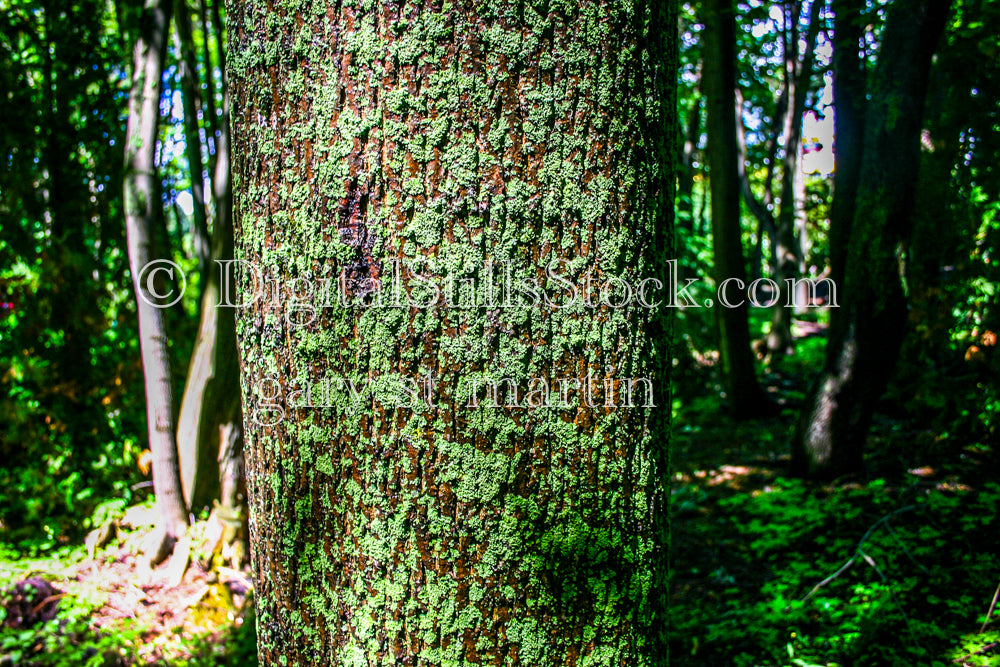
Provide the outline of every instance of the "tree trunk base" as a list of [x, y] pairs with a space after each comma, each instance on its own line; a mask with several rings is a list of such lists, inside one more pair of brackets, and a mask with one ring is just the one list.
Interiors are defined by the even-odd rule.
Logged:
[[156, 527], [143, 539], [141, 549], [143, 556], [143, 560], [148, 564], [150, 568], [157, 566], [171, 556], [171, 555], [179, 537], [161, 527]]

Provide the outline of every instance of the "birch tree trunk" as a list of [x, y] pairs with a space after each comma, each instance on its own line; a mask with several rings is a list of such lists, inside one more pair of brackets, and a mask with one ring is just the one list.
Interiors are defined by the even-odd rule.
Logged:
[[154, 232], [164, 215], [160, 184], [155, 162], [161, 81], [170, 21], [170, 0], [147, 0], [141, 22], [140, 35], [135, 47], [126, 134], [124, 196], [129, 261], [137, 303], [140, 344], [145, 380], [149, 444], [153, 457], [153, 478], [159, 521], [156, 531], [146, 546], [149, 559], [156, 564], [168, 555], [174, 543], [186, 530], [187, 520], [179, 476], [168, 342], [163, 309], [154, 305], [157, 296], [167, 294], [168, 288], [155, 280], [163, 278], [167, 267], [161, 266], [162, 271], [149, 271], [147, 265], [158, 258], [153, 243]]

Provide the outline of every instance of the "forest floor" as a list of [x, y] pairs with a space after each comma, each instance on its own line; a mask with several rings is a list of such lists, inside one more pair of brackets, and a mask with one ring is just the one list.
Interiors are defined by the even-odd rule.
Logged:
[[824, 666], [845, 665], [1000, 665], [1000, 625], [991, 606], [1000, 576], [1000, 492], [993, 449], [893, 414], [892, 405], [884, 405], [866, 447], [866, 473], [827, 484], [808, 484], [789, 477], [788, 443], [817, 362], [789, 360], [770, 365], [761, 380], [781, 408], [776, 416], [738, 423], [721, 416], [717, 398], [687, 399], [676, 420], [672, 445], [671, 664], [716, 667], [754, 665]]
[[[979, 442], [939, 421], [913, 418], [923, 407], [900, 409], [901, 398], [885, 400], [867, 446], [866, 473], [827, 484], [807, 484], [788, 476], [788, 440], [822, 352], [822, 327], [799, 322], [800, 354], [768, 365], [761, 380], [779, 407], [776, 415], [739, 423], [726, 418], [710, 352], [681, 384], [697, 390], [676, 400], [672, 447], [671, 664], [709, 667], [880, 665], [1000, 665], [1000, 624], [992, 607], [1000, 573], [1000, 488], [995, 444]], [[34, 577], [48, 588], [27, 591], [19, 611], [6, 608], [0, 635], [0, 667], [152, 664], [191, 667], [257, 664], [249, 572], [223, 567], [195, 543], [189, 555], [149, 570], [137, 557], [144, 532], [140, 520], [116, 530], [117, 539], [90, 559], [82, 546], [39, 560], [0, 560], [0, 590]], [[17, 613], [33, 614], [38, 624], [18, 630], [11, 621]], [[204, 534], [204, 522], [194, 532]]]
[[252, 586], [249, 569], [234, 569], [194, 556], [186, 549], [175, 549], [175, 556], [152, 568], [137, 554], [147, 526], [133, 530], [117, 529], [120, 538], [91, 558], [80, 547], [56, 557], [0, 562], [0, 587], [17, 586], [21, 595], [5, 596], [5, 627], [24, 630], [16, 643], [6, 634], [7, 645], [0, 645], [0, 665], [178, 665], [193, 666], [223, 664], [242, 665], [255, 664], [252, 606]]
[[[106, 595], [107, 601], [93, 613], [92, 621], [95, 628], [110, 631], [124, 623], [143, 629], [141, 637], [143, 646], [136, 656], [140, 662], [153, 662], [166, 656], [185, 652], [193, 640], [212, 634], [229, 625], [239, 627], [244, 621], [243, 612], [252, 588], [249, 572], [221, 567], [207, 571], [198, 564], [191, 564], [176, 584], [172, 581], [174, 564], [169, 561], [152, 570], [125, 547], [104, 554], [101, 561], [89, 560], [80, 564], [65, 585], [67, 591], [76, 586], [93, 586]], [[56, 581], [52, 584], [58, 588], [62, 582]]]

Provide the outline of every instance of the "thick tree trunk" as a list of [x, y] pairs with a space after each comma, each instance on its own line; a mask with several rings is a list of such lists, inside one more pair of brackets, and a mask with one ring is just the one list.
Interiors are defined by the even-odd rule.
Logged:
[[[907, 305], [901, 281], [897, 248], [909, 238], [919, 158], [920, 131], [928, 78], [934, 47], [941, 35], [950, 4], [949, 0], [921, 0], [891, 7], [880, 51], [877, 73], [865, 119], [865, 137], [852, 224], [848, 237], [838, 228], [839, 238], [848, 242], [844, 258], [844, 283], [840, 309], [836, 312], [827, 349], [826, 366], [810, 398], [793, 441], [791, 466], [797, 475], [826, 478], [862, 470], [864, 445], [876, 404], [893, 371], [906, 324]], [[857, 18], [846, 3], [840, 3], [838, 25]], [[854, 73], [853, 61], [849, 58], [836, 60], [837, 67], [846, 66]], [[838, 43], [844, 48], [852, 48], [847, 34]], [[838, 137], [838, 147], [843, 147], [844, 137]]]
[[[829, 247], [831, 278], [835, 285], [842, 286], [844, 282], [848, 242], [852, 228], [861, 169], [861, 162], [865, 137], [864, 122], [867, 88], [865, 65], [859, 54], [862, 47], [863, 29], [861, 17], [865, 4], [864, 0], [833, 0], [834, 22], [834, 52], [833, 57], [835, 154], [834, 193], [830, 213]], [[839, 319], [840, 311], [833, 311], [831, 325]]]
[[[954, 166], [963, 163], [963, 137], [968, 129], [969, 108], [961, 102], [964, 94], [962, 82], [955, 76], [955, 57], [952, 50], [942, 50], [929, 82], [921, 154], [920, 179], [916, 196], [913, 237], [906, 258], [906, 279], [912, 312], [921, 314], [921, 346], [930, 347], [930, 359], [942, 359], [950, 353], [953, 305], [942, 290], [945, 267], [959, 265], [967, 251], [966, 230], [961, 224], [951, 224], [953, 212], [961, 209], [959, 203], [962, 197], [957, 186]], [[964, 68], [968, 66], [963, 61], [958, 66]]]
[[[741, 236], [741, 185], [739, 171], [740, 156], [737, 135], [735, 28], [734, 10], [731, 0], [708, 0], [704, 6], [704, 72], [703, 89], [706, 95], [708, 144], [707, 157], [710, 177], [712, 233], [715, 281], [720, 288], [728, 280], [734, 288], [726, 290], [726, 296], [733, 307], [721, 303], [715, 310], [724, 367], [726, 392], [732, 415], [738, 418], [760, 416], [771, 405], [758, 383], [751, 349], [746, 298], [746, 275]], [[742, 284], [745, 289], [735, 289]]]
[[[494, 1], [438, 5], [420, 2], [282, 3], [249, 0], [230, 6], [230, 73], [234, 98], [234, 169], [237, 257], [255, 267], [279, 298], [263, 297], [236, 314], [245, 401], [250, 524], [261, 664], [288, 665], [665, 665], [668, 424], [669, 309], [632, 304], [622, 308], [588, 307], [545, 273], [548, 265], [575, 285], [592, 278], [589, 300], [599, 299], [595, 286], [619, 275], [636, 287], [648, 277], [666, 280], [673, 228], [676, 15], [670, 3], [584, 2], [558, 4], [540, 15], [535, 7]], [[528, 281], [536, 281], [551, 303], [531, 298]], [[663, 296], [646, 283], [649, 306]]]
[[176, 444], [169, 349], [163, 309], [151, 304], [157, 295], [166, 293], [161, 286], [148, 293], [149, 279], [162, 277], [162, 273], [144, 270], [148, 263], [157, 258], [152, 241], [157, 222], [164, 214], [155, 162], [161, 81], [170, 20], [170, 0], [147, 0], [141, 23], [141, 32], [135, 48], [126, 135], [124, 198], [129, 259], [137, 301], [140, 343], [145, 380], [149, 442], [153, 458], [153, 479], [160, 525], [147, 546], [149, 558], [155, 563], [163, 559], [186, 529], [187, 520], [180, 483]]

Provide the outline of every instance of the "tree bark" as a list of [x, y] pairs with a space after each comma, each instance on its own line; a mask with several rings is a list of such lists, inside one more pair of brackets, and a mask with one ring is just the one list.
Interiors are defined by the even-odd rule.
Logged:
[[[950, 4], [950, 0], [921, 0], [890, 7], [875, 79], [865, 118], [864, 147], [857, 181], [858, 186], [849, 235], [840, 227], [836, 238], [847, 240], [847, 249], [843, 251], [845, 280], [840, 307], [835, 313], [826, 355], [826, 364], [808, 402], [792, 443], [792, 470], [800, 476], [827, 478], [863, 470], [864, 445], [876, 405], [894, 368], [906, 325], [907, 306], [896, 249], [910, 237], [919, 152], [920, 132], [932, 55], [943, 30]], [[838, 27], [857, 17], [858, 4], [839, 3]], [[835, 63], [842, 78], [840, 68], [846, 66], [848, 81], [856, 70], [852, 58], [842, 56]], [[850, 50], [854, 37], [849, 33], [837, 43]], [[838, 137], [838, 151], [844, 147], [844, 137]]]
[[[667, 279], [672, 246], [676, 108], [676, 8], [670, 3], [584, 2], [557, 4], [540, 15], [534, 6], [493, 2], [446, 4], [384, 1], [367, 4], [245, 1], [231, 5], [229, 20], [237, 258], [254, 267], [279, 299], [263, 297], [236, 313], [247, 424], [246, 454], [260, 659], [264, 665], [450, 665], [462, 662], [513, 665], [667, 665], [666, 624], [669, 308], [587, 306], [544, 274], [551, 261], [570, 282]], [[511, 288], [512, 307], [503, 307], [502, 286], [536, 279], [551, 303]], [[648, 378], [654, 408], [637, 387], [632, 408], [622, 407], [628, 378]], [[569, 380], [591, 373], [591, 398], [574, 391]], [[544, 392], [562, 381], [571, 387], [565, 402]], [[491, 400], [481, 383], [491, 378], [503, 383]], [[241, 285], [241, 299], [253, 295], [249, 279]]]
[[[860, 176], [865, 134], [864, 128], [867, 88], [865, 65], [860, 56], [863, 36], [862, 14], [865, 0], [833, 0], [834, 22], [834, 52], [833, 56], [835, 153], [834, 194], [830, 211], [829, 247], [831, 278], [835, 285], [842, 286], [844, 282], [848, 242], [852, 228]], [[838, 310], [831, 317], [831, 330], [838, 317]]]
[[161, 286], [150, 295], [146, 278], [162, 277], [161, 273], [150, 274], [143, 269], [157, 257], [152, 240], [160, 218], [164, 215], [155, 160], [162, 74], [170, 21], [170, 0], [147, 0], [142, 17], [140, 36], [135, 46], [126, 135], [124, 197], [129, 263], [137, 299], [140, 345], [144, 370], [149, 442], [153, 458], [153, 479], [160, 525], [147, 545], [147, 555], [153, 563], [158, 562], [168, 555], [173, 544], [186, 530], [187, 520], [180, 483], [175, 434], [175, 421], [168, 342], [163, 309], [151, 304], [156, 295], [166, 293]]
[[712, 233], [715, 281], [720, 290], [727, 280], [735, 281], [728, 285], [743, 285], [745, 289], [727, 289], [725, 295], [734, 306], [719, 304], [715, 311], [725, 375], [725, 386], [731, 414], [737, 418], [750, 418], [768, 412], [769, 401], [758, 383], [751, 349], [745, 288], [746, 274], [741, 235], [741, 183], [739, 171], [740, 154], [737, 135], [735, 27], [734, 8], [731, 0], [708, 0], [704, 6], [704, 78], [702, 86], [706, 96], [708, 145], [707, 156], [710, 177]]

